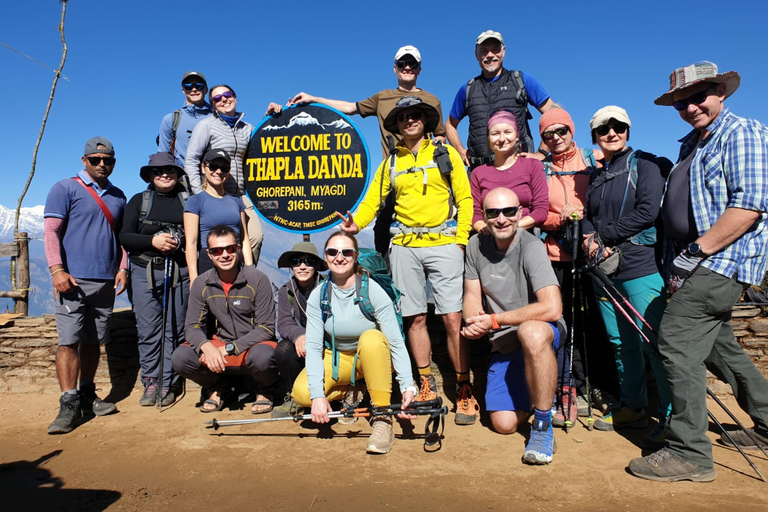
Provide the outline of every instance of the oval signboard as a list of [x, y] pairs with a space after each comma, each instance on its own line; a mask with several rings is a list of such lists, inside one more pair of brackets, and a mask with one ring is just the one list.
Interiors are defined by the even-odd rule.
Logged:
[[366, 191], [370, 175], [368, 150], [365, 140], [349, 118], [334, 109], [321, 105], [313, 104], [286, 109], [279, 116], [266, 118], [253, 132], [245, 161], [245, 180], [247, 193], [261, 216], [276, 227], [292, 232], [309, 233], [327, 229], [340, 223], [336, 213], [355, 209]]

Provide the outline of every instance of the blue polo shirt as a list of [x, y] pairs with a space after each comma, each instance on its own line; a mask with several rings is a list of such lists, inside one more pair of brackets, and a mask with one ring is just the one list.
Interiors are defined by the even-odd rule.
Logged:
[[[122, 257], [122, 252], [117, 235], [112, 229], [103, 212], [89, 192], [74, 179], [68, 178], [55, 183], [47, 196], [44, 213], [45, 218], [58, 218], [64, 220], [64, 230], [62, 240], [62, 261], [67, 272], [76, 278], [109, 280], [114, 279]], [[117, 233], [121, 227], [126, 198], [123, 192], [108, 181], [106, 187], [102, 190], [83, 169], [78, 174], [85, 184], [95, 190], [107, 206], [115, 221]]]

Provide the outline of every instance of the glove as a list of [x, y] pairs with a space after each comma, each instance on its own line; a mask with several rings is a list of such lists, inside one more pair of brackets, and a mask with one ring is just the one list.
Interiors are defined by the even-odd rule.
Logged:
[[673, 294], [681, 288], [687, 278], [690, 277], [703, 260], [703, 258], [690, 255], [685, 249], [674, 259], [670, 267], [670, 277], [669, 281], [670, 293]]

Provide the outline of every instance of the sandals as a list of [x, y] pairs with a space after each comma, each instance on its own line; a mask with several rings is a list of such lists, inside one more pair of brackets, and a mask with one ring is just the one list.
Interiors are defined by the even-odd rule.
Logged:
[[[199, 408], [200, 411], [204, 413], [211, 413], [221, 411], [225, 406], [225, 400], [222, 394], [220, 392], [218, 402], [216, 399], [210, 398], [206, 399], [203, 403]], [[207, 405], [213, 405], [216, 407], [212, 408], [213, 409], [204, 407]]]
[[[253, 402], [251, 409], [251, 414], [257, 415], [269, 413], [273, 410], [274, 406], [272, 399], [265, 395], [259, 394], [256, 401]], [[257, 411], [254, 410], [254, 407], [266, 407]]]

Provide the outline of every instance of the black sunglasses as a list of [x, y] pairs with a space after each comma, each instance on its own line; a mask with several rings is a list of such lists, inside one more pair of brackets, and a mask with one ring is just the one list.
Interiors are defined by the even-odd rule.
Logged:
[[111, 166], [115, 164], [116, 159], [113, 157], [86, 156], [86, 158], [92, 166], [97, 166], [102, 160], [105, 166]]
[[291, 267], [299, 267], [303, 264], [308, 267], [315, 267], [315, 258], [311, 257], [295, 257], [291, 259]]
[[230, 98], [234, 97], [234, 93], [230, 91], [226, 91], [222, 93], [212, 96], [212, 99], [214, 103], [218, 103], [219, 102], [224, 98]]
[[415, 61], [410, 61], [404, 60], [400, 60], [396, 61], [397, 68], [403, 71], [406, 67], [410, 67], [412, 70], [416, 70], [420, 67], [420, 63], [414, 60]]
[[218, 170], [225, 174], [230, 172], [230, 166], [228, 165], [222, 165], [214, 163], [207, 163], [208, 168], [210, 171], [212, 173]]
[[229, 254], [235, 254], [239, 249], [239, 244], [232, 244], [227, 246], [221, 247], [209, 247], [207, 250], [210, 255], [216, 257], [221, 256], [225, 251]]
[[553, 139], [555, 135], [557, 135], [562, 138], [570, 131], [568, 127], [561, 127], [550, 131], [546, 131], [541, 134], [544, 139]]
[[421, 120], [423, 116], [422, 110], [413, 110], [409, 112], [402, 112], [397, 114], [397, 118], [398, 122], [404, 122], [408, 119], [411, 119], [415, 121]]
[[674, 108], [679, 111], [683, 111], [687, 109], [690, 104], [698, 105], [704, 102], [713, 92], [713, 88], [711, 87], [695, 93], [684, 99], [676, 101], [673, 104]]
[[172, 174], [177, 174], [178, 171], [177, 168], [168, 166], [170, 167], [159, 167], [151, 168], [150, 171], [151, 175], [156, 177], [161, 176], [165, 174], [171, 175]]
[[198, 82], [194, 83], [186, 83], [182, 84], [183, 88], [187, 91], [191, 91], [192, 89], [196, 89], [200, 91], [201, 91], [207, 87], [208, 86], [204, 83]]
[[325, 253], [328, 257], [335, 258], [340, 252], [344, 258], [351, 258], [356, 254], [356, 250], [351, 248], [346, 248], [341, 250], [334, 248], [326, 248]]
[[488, 219], [495, 219], [502, 215], [507, 218], [512, 218], [516, 216], [520, 207], [521, 206], [509, 206], [511, 207], [495, 208], [485, 208], [484, 210], [485, 214]]
[[600, 136], [604, 136], [608, 134], [611, 129], [618, 135], [626, 132], [629, 127], [626, 123], [620, 122], [616, 122], [598, 126], [600, 127], [595, 128], [595, 132]]

